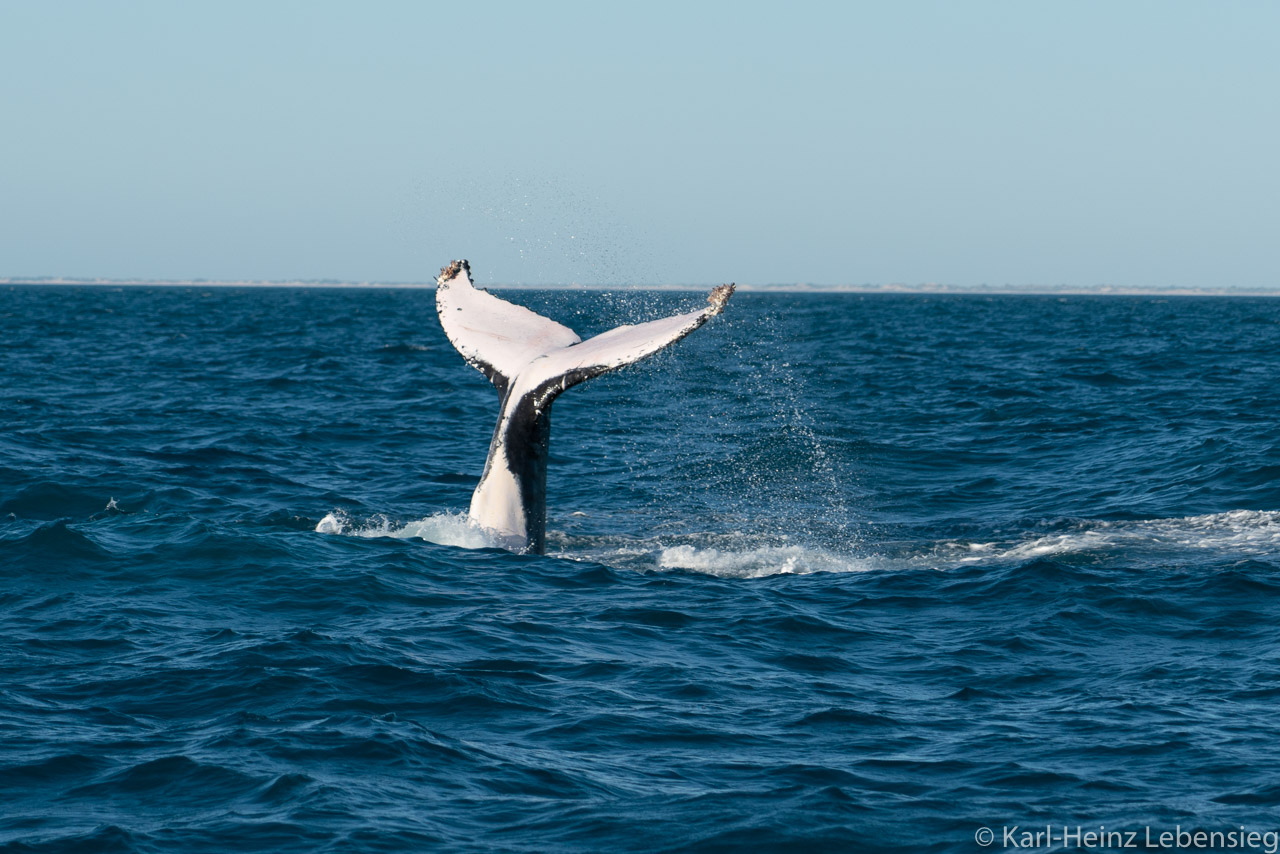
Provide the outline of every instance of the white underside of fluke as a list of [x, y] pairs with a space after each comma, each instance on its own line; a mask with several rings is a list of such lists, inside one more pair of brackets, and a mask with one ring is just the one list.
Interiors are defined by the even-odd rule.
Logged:
[[[487, 373], [491, 370], [513, 379], [534, 359], [578, 343], [581, 339], [573, 330], [523, 307], [508, 302], [472, 285], [465, 262], [456, 262], [442, 272], [438, 284], [436, 302], [441, 324], [450, 341], [466, 360]], [[455, 274], [445, 278], [451, 270]]]
[[437, 311], [448, 339], [469, 363], [486, 374], [504, 397], [483, 478], [472, 496], [470, 520], [505, 538], [528, 542], [531, 511], [543, 518], [544, 508], [527, 508], [519, 473], [527, 468], [513, 458], [509, 433], [526, 427], [521, 420], [545, 413], [558, 393], [589, 378], [629, 365], [680, 340], [720, 312], [734, 289], [730, 284], [712, 290], [707, 308], [639, 324], [620, 326], [584, 341], [570, 328], [473, 286], [467, 261], [455, 261], [443, 270], [437, 282]]

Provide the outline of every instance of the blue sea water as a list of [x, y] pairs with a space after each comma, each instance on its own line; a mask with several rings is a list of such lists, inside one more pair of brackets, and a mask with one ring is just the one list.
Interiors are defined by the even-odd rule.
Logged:
[[[497, 396], [451, 348], [436, 322], [432, 290], [13, 287], [0, 293], [0, 850], [17, 852], [392, 851], [1003, 851], [1002, 828], [1280, 830], [1280, 299], [737, 294], [722, 317], [653, 360], [570, 391], [554, 405], [546, 557], [489, 549], [461, 517], [484, 462]], [[506, 292], [585, 334], [698, 304], [693, 294]], [[983, 826], [997, 837], [989, 849], [974, 840]]]

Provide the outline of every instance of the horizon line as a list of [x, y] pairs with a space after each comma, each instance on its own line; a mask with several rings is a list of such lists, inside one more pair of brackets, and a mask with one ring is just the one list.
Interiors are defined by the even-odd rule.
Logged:
[[[758, 293], [867, 294], [1041, 295], [1086, 296], [1280, 296], [1280, 287], [1217, 286], [1213, 287], [1120, 285], [1102, 284], [1087, 286], [1056, 284], [957, 285], [944, 283], [824, 284], [798, 283], [737, 283], [738, 290]], [[435, 289], [436, 281], [353, 281], [333, 279], [254, 279], [102, 278], [51, 276], [0, 276], [0, 286], [177, 287], [361, 289]], [[716, 286], [711, 284], [672, 283], [615, 285], [576, 282], [567, 284], [495, 284], [488, 286], [497, 290], [567, 290], [600, 291], [636, 290], [696, 292]]]

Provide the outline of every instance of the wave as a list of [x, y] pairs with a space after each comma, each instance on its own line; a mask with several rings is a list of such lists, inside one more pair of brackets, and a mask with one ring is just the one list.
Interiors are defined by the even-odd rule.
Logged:
[[44, 572], [62, 570], [72, 565], [85, 563], [96, 565], [111, 557], [111, 553], [88, 535], [69, 526], [65, 520], [57, 520], [24, 532], [14, 537], [0, 537], [0, 546], [6, 557], [15, 566], [25, 564]]
[[83, 518], [102, 511], [105, 505], [107, 510], [117, 509], [114, 499], [100, 492], [52, 481], [43, 481], [24, 487], [12, 496], [0, 501], [0, 516], [47, 521], [63, 518]]

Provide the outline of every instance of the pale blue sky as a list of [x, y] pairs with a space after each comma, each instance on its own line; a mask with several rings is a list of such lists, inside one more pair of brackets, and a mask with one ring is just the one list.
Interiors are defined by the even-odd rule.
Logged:
[[1280, 4], [1268, 2], [1110, 2], [644, 3], [152, 3], [0, 2], [0, 275], [429, 281], [450, 258], [469, 257], [482, 283], [1016, 283], [1280, 287]]

